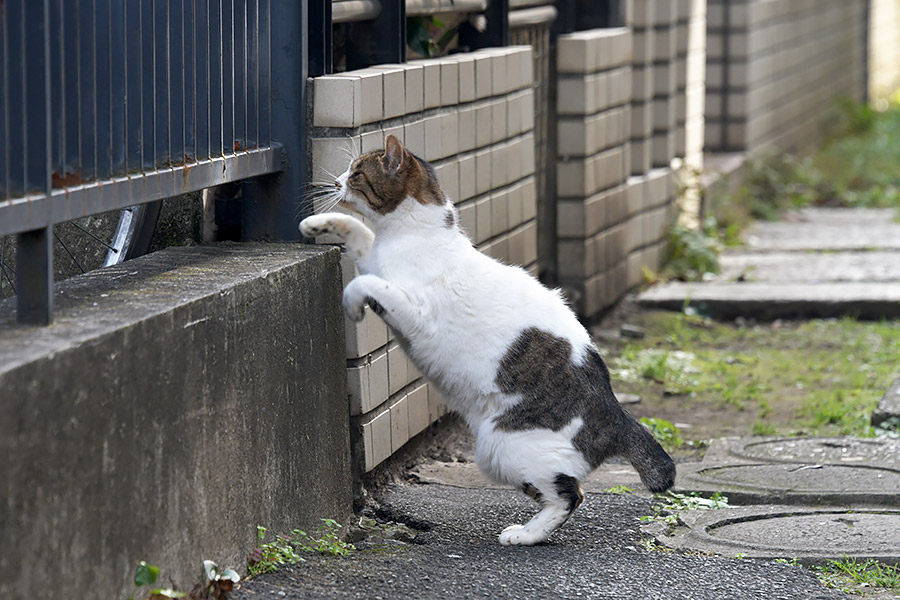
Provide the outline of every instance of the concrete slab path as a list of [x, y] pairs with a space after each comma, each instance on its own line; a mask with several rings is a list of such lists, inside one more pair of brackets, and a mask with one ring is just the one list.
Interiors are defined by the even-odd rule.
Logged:
[[680, 310], [687, 304], [722, 318], [746, 317], [767, 320], [779, 318], [832, 317], [849, 314], [865, 318], [900, 317], [900, 223], [896, 222], [898, 212], [890, 209], [806, 209], [794, 215], [790, 221], [756, 223], [744, 233], [744, 247], [729, 250], [721, 257], [721, 272], [709, 281], [690, 283], [674, 282], [652, 287], [639, 295], [638, 302], [642, 307]]

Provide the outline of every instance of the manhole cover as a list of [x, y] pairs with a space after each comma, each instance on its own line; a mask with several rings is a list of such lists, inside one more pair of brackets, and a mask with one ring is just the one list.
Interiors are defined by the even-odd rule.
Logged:
[[739, 464], [703, 467], [683, 475], [679, 488], [690, 491], [721, 491], [739, 503], [752, 502], [778, 502], [824, 504], [846, 503], [877, 504], [894, 507], [900, 503], [900, 470], [877, 466], [838, 464], [783, 463], [758, 463], [754, 464]]
[[845, 463], [874, 462], [900, 465], [900, 440], [851, 438], [782, 438], [751, 443], [731, 449], [731, 453], [736, 456], [753, 460], [789, 462]]
[[851, 512], [842, 511], [801, 514], [785, 513], [738, 519], [726, 519], [705, 527], [706, 533], [714, 539], [761, 549], [787, 551], [802, 549], [827, 554], [846, 554], [855, 556], [859, 554], [889, 555], [900, 552], [898, 537], [900, 530], [900, 514], [876, 512]]
[[859, 508], [853, 510], [780, 506], [754, 506], [705, 511], [690, 511], [681, 515], [685, 526], [672, 529], [658, 523], [643, 526], [643, 530], [654, 535], [664, 545], [677, 549], [709, 551], [729, 556], [797, 558], [806, 564], [818, 563], [848, 555], [864, 560], [873, 559], [892, 564], [900, 562], [900, 544], [897, 534], [900, 529], [900, 511], [891, 509]]

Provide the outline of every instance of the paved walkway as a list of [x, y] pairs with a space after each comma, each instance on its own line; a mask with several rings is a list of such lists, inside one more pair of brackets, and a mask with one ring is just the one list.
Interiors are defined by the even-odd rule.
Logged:
[[[347, 559], [312, 557], [307, 563], [246, 582], [233, 600], [296, 598], [606, 598], [719, 600], [738, 599], [827, 599], [851, 597], [823, 587], [808, 570], [770, 559], [797, 559], [804, 564], [817, 564], [846, 555], [900, 564], [900, 440], [840, 438], [731, 438], [714, 441], [701, 462], [679, 464], [675, 492], [708, 496], [718, 492], [730, 498], [728, 506], [707, 510], [679, 511], [666, 519], [639, 519], [656, 514], [660, 500], [652, 500], [629, 465], [619, 462], [606, 463], [585, 482], [586, 499], [573, 518], [544, 545], [533, 547], [500, 547], [496, 537], [507, 524], [527, 521], [537, 508], [524, 494], [487, 483], [471, 461], [471, 451], [452, 462], [430, 461], [416, 466], [409, 483], [390, 486], [375, 516], [380, 520], [406, 524], [386, 530], [366, 525], [368, 536], [357, 544], [360, 550]], [[807, 210], [791, 223], [762, 223], [747, 231], [747, 246], [724, 256], [722, 274], [712, 283], [659, 286], [640, 296], [642, 305], [682, 308], [686, 299], [718, 315], [769, 318], [858, 314], [864, 316], [900, 315], [900, 226], [889, 211]], [[885, 410], [900, 403], [900, 382], [886, 395]], [[607, 492], [616, 485], [634, 490], [626, 495]], [[888, 591], [874, 597], [895, 598]]]
[[727, 250], [721, 260], [722, 272], [710, 281], [695, 283], [674, 282], [648, 289], [637, 298], [642, 307], [680, 310], [687, 302], [701, 310], [722, 318], [744, 317], [761, 319], [831, 317], [849, 314], [865, 318], [900, 317], [900, 224], [896, 221], [897, 211], [886, 209], [805, 209], [796, 214], [791, 221], [757, 223], [744, 234], [744, 247]]

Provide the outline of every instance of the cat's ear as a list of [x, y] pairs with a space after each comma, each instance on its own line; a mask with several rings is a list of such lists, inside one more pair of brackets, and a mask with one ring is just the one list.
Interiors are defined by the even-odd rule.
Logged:
[[385, 167], [389, 173], [394, 174], [399, 173], [403, 166], [406, 153], [400, 141], [394, 135], [388, 134], [385, 140], [385, 149], [383, 162]]

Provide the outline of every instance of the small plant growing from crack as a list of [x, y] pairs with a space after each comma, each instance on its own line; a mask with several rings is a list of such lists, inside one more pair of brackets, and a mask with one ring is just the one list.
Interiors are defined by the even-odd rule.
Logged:
[[356, 549], [353, 544], [344, 542], [337, 533], [341, 526], [335, 519], [323, 519], [314, 537], [299, 529], [293, 529], [289, 535], [276, 534], [274, 540], [265, 543], [267, 528], [257, 525], [257, 546], [248, 557], [247, 565], [250, 576], [276, 571], [280, 567], [306, 562], [303, 553], [317, 553], [334, 556], [347, 556]]
[[689, 510], [711, 510], [729, 507], [728, 498], [719, 492], [715, 492], [708, 498], [703, 497], [696, 493], [686, 494], [667, 492], [653, 496], [655, 500], [663, 502], [652, 506], [654, 514], [640, 517], [639, 520], [644, 523], [662, 522], [672, 527], [683, 524], [677, 513]]
[[[179, 598], [188, 598], [188, 600], [227, 600], [228, 595], [240, 580], [239, 575], [232, 569], [220, 569], [216, 563], [210, 560], [203, 560], [203, 570], [200, 580], [189, 593], [182, 592], [172, 588], [149, 588], [149, 600], [155, 600]], [[143, 588], [151, 586], [157, 582], [161, 568], [141, 560], [135, 570], [134, 576], [135, 592], [131, 595], [130, 600], [135, 600], [135, 594]]]

